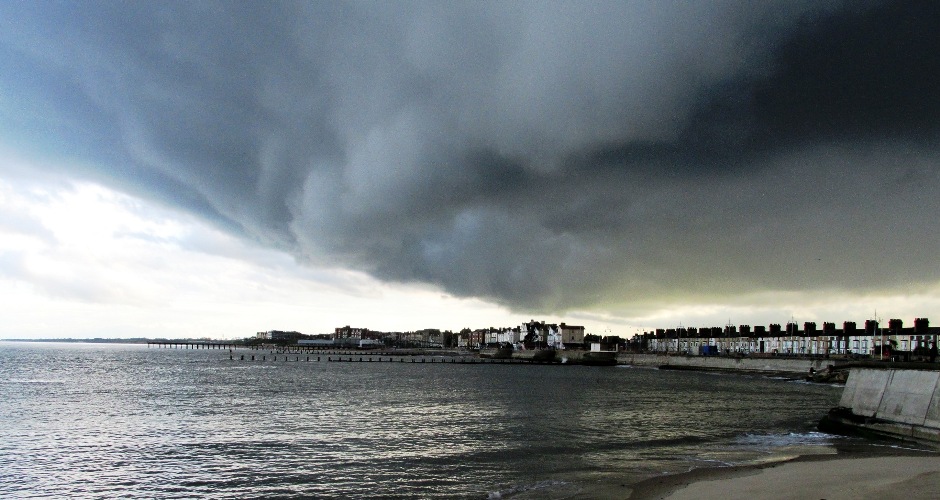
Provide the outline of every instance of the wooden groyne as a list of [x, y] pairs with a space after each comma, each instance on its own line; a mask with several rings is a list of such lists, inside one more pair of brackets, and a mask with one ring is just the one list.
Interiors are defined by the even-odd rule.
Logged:
[[321, 355], [317, 356], [307, 355], [273, 354], [275, 355], [243, 354], [237, 356], [230, 352], [230, 360], [252, 362], [311, 362], [316, 363], [320, 362], [341, 363], [399, 363], [422, 364], [470, 364], [474, 365], [507, 364], [521, 365], [542, 364], [551, 364], [553, 363], [519, 359], [499, 359], [468, 357], [432, 357], [410, 356], [377, 356], [355, 355]]

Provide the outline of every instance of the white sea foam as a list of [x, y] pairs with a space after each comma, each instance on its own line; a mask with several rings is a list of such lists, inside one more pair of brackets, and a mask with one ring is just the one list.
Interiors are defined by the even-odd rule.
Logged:
[[814, 431], [803, 433], [769, 434], [746, 434], [736, 439], [734, 443], [742, 445], [773, 448], [792, 446], [826, 446], [831, 444], [832, 435]]
[[16, 384], [64, 384], [68, 382], [66, 380], [52, 379], [21, 379], [13, 378], [7, 380], [7, 383]]
[[576, 487], [568, 482], [559, 480], [545, 480], [527, 484], [513, 485], [498, 491], [490, 492], [487, 498], [490, 500], [499, 500], [507, 498], [517, 498], [523, 496], [527, 497], [534, 494], [533, 498], [556, 498], [565, 497], [572, 493], [568, 490]]

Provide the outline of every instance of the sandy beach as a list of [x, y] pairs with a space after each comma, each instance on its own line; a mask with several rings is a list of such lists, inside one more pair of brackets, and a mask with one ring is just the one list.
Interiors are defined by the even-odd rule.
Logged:
[[667, 499], [671, 500], [734, 499], [821, 499], [829, 500], [868, 499], [940, 499], [940, 453], [899, 450], [888, 456], [850, 456], [842, 455], [805, 457], [791, 461], [758, 467], [735, 467], [719, 469], [702, 469], [683, 474], [652, 478], [634, 486], [630, 500]]

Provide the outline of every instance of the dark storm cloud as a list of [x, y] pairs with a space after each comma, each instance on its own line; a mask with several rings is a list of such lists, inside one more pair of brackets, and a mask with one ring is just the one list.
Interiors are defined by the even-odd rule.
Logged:
[[0, 109], [7, 146], [40, 155], [71, 159], [81, 173], [190, 209], [259, 241], [291, 251], [301, 259], [359, 268], [385, 280], [433, 282], [454, 293], [549, 311], [702, 300], [775, 290], [866, 289], [935, 282], [940, 272], [933, 249], [940, 243], [937, 154], [939, 8], [931, 2], [538, 2], [495, 3], [56, 3], [3, 5], [0, 45]]

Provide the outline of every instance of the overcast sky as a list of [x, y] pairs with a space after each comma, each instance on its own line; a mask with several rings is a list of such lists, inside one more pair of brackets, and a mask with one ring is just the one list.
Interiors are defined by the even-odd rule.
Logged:
[[347, 324], [381, 330], [513, 326], [532, 318], [583, 324], [592, 332], [628, 335], [645, 328], [798, 322], [930, 317], [940, 323], [940, 54], [940, 3], [924, 1], [680, 1], [538, 2], [1, 2], [0, 19], [0, 337], [246, 335], [273, 328], [319, 333]]

